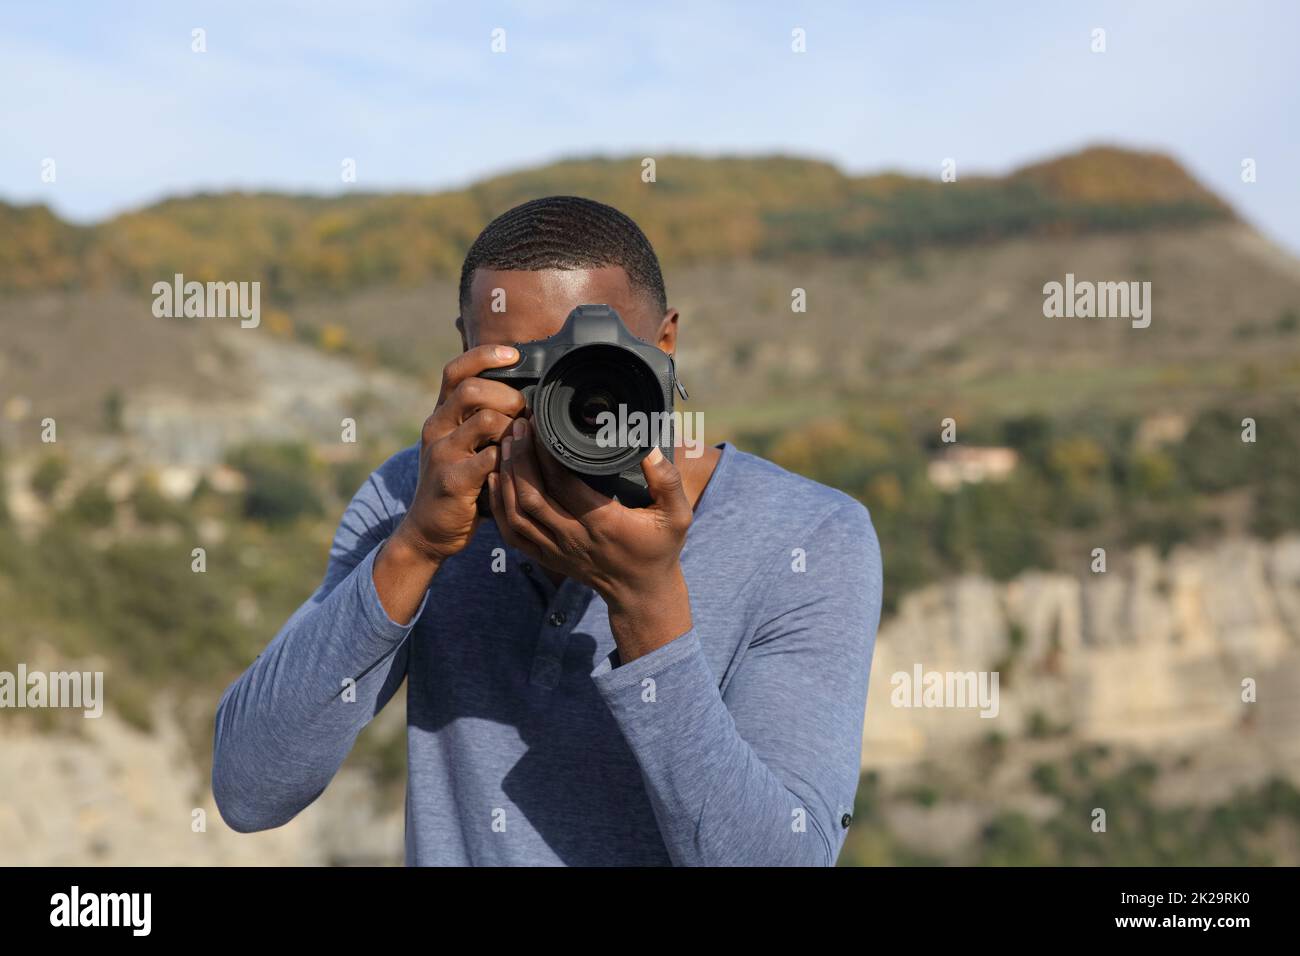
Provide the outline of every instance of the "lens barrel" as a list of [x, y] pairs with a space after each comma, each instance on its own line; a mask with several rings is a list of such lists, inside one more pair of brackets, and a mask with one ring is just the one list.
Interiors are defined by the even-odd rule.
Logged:
[[[614, 475], [636, 465], [654, 446], [665, 408], [662, 388], [651, 365], [633, 351], [615, 344], [588, 344], [571, 349], [551, 366], [538, 384], [532, 403], [534, 421], [541, 442], [565, 465], [577, 473], [589, 475]], [[630, 437], [641, 437], [645, 440], [631, 445], [624, 442]], [[637, 436], [632, 428], [639, 420], [645, 423]], [[613, 428], [603, 426], [609, 414], [613, 416]]]

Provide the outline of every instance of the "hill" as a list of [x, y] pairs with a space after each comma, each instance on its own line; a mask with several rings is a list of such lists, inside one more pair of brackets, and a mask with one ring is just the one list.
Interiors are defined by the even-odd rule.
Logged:
[[380, 285], [408, 285], [456, 275], [468, 244], [489, 219], [522, 199], [572, 192], [615, 204], [637, 220], [649, 234], [667, 266], [756, 258], [774, 260], [797, 254], [837, 256], [905, 252], [936, 244], [957, 244], [1029, 235], [1059, 236], [1156, 228], [1232, 219], [1233, 212], [1167, 156], [1098, 147], [996, 178], [972, 177], [949, 183], [894, 174], [853, 177], [826, 163], [791, 157], [736, 158], [657, 157], [657, 182], [642, 183], [640, 157], [573, 159], [482, 181], [466, 189], [429, 194], [348, 194], [332, 198], [270, 194], [204, 194], [172, 199], [85, 228], [64, 223], [43, 207], [0, 207], [0, 291], [147, 286], [178, 271], [198, 280], [259, 279], [265, 296], [280, 302]]

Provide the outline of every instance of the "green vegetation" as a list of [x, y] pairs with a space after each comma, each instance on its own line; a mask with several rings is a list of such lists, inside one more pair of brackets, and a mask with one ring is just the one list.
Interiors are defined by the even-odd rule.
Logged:
[[[1193, 417], [1181, 441], [1160, 445], [1139, 441], [1137, 419], [1087, 410], [1057, 419], [1034, 415], [962, 423], [960, 444], [1006, 446], [1018, 453], [1018, 466], [1005, 480], [962, 485], [946, 494], [928, 479], [927, 464], [942, 448], [935, 422], [905, 422], [896, 416], [850, 417], [745, 434], [742, 446], [768, 456], [784, 466], [855, 495], [870, 508], [885, 558], [887, 611], [906, 591], [955, 572], [981, 572], [1003, 581], [1027, 569], [1060, 566], [1086, 571], [1093, 546], [1115, 551], [1146, 543], [1167, 552], [1173, 546], [1223, 534], [1223, 510], [1215, 506], [1232, 493], [1246, 493], [1246, 507], [1237, 529], [1270, 539], [1300, 527], [1300, 483], [1296, 479], [1300, 450], [1300, 404], [1284, 404], [1270, 410], [1211, 408]], [[1243, 442], [1241, 421], [1255, 418], [1257, 442]]]
[[[1300, 825], [1300, 791], [1279, 777], [1254, 790], [1241, 790], [1227, 801], [1214, 807], [1160, 806], [1151, 794], [1160, 773], [1151, 763], [1139, 762], [1099, 780], [1083, 777], [1051, 764], [1035, 770], [1035, 784], [1060, 800], [1059, 810], [1044, 822], [1037, 824], [1019, 812], [1001, 812], [984, 827], [971, 861], [976, 865], [1044, 866], [1215, 866], [1276, 865], [1280, 862], [1275, 849], [1278, 827], [1288, 828], [1293, 834]], [[1094, 809], [1106, 810], [1106, 832], [1092, 831]], [[1052, 789], [1041, 786], [1050, 777]]]
[[30, 481], [31, 490], [43, 501], [49, 502], [62, 484], [66, 477], [68, 469], [67, 461], [61, 456], [57, 455], [46, 455], [39, 463], [33, 471]]
[[228, 457], [229, 463], [244, 474], [249, 485], [243, 499], [243, 515], [251, 520], [274, 526], [286, 524], [305, 517], [315, 517], [323, 515], [323, 504], [311, 471], [311, 456], [308, 448], [296, 444], [250, 445], [233, 451]]
[[[939, 863], [985, 866], [1212, 866], [1277, 865], [1287, 861], [1277, 850], [1300, 835], [1300, 792], [1290, 782], [1277, 777], [1256, 788], [1240, 790], [1216, 806], [1165, 805], [1156, 801], [1153, 791], [1161, 775], [1156, 765], [1142, 760], [1115, 767], [1105, 747], [1081, 748], [1067, 759], [1037, 764], [1026, 783], [1055, 804], [1043, 819], [1015, 810], [1001, 810], [987, 819], [975, 835], [950, 858], [942, 860], [914, 848], [921, 840], [891, 827], [886, 809], [892, 802], [916, 803], [916, 786], [888, 795], [874, 772], [864, 775], [859, 785], [853, 825], [840, 860], [840, 866], [933, 865]], [[1105, 832], [1093, 830], [1096, 809], [1105, 810]], [[943, 801], [923, 804], [933, 808]]]
[[[326, 466], [301, 445], [247, 445], [230, 456], [244, 472], [248, 487], [243, 494], [221, 495], [201, 485], [190, 501], [178, 502], [164, 496], [150, 479], [141, 479], [124, 504], [114, 504], [99, 483], [87, 483], [34, 536], [22, 538], [10, 522], [0, 519], [0, 661], [25, 660], [34, 644], [49, 644], [70, 661], [102, 660], [118, 715], [146, 729], [161, 689], [174, 701], [201, 701], [180, 713], [197, 758], [207, 760], [215, 695], [257, 656], [294, 609], [312, 594], [323, 575], [335, 520], [360, 482], [344, 484], [377, 464], [383, 453], [371, 453], [369, 462]], [[363, 738], [357, 761], [391, 782], [396, 751], [391, 740]], [[42, 471], [69, 481], [62, 459], [48, 457]], [[199, 524], [218, 525], [223, 535], [212, 540], [199, 533]], [[194, 547], [205, 547], [204, 571], [194, 571]], [[117, 523], [109, 535], [94, 534]]]
[[72, 501], [69, 512], [76, 522], [87, 527], [99, 529], [107, 527], [112, 524], [115, 514], [115, 505], [101, 486], [93, 485], [82, 489]]

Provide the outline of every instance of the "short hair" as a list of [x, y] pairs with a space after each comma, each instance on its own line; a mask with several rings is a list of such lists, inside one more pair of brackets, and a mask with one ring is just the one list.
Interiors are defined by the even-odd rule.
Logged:
[[633, 220], [615, 208], [593, 200], [572, 196], [551, 196], [525, 202], [496, 217], [481, 232], [468, 251], [460, 274], [459, 303], [462, 315], [468, 306], [474, 271], [479, 268], [499, 270], [536, 271], [548, 269], [577, 269], [617, 266], [624, 268], [633, 288], [648, 295], [662, 313], [667, 311], [667, 295], [658, 259], [649, 240]]

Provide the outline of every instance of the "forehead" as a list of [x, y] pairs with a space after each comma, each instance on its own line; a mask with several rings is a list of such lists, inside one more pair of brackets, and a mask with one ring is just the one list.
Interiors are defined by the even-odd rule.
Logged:
[[469, 302], [463, 316], [466, 337], [470, 346], [529, 341], [547, 337], [557, 332], [572, 309], [583, 304], [607, 304], [616, 310], [633, 333], [644, 338], [652, 335], [662, 317], [655, 314], [647, 301], [649, 297], [632, 288], [627, 272], [620, 266], [606, 266], [590, 269], [552, 269], [528, 271], [477, 269], [471, 283]]

